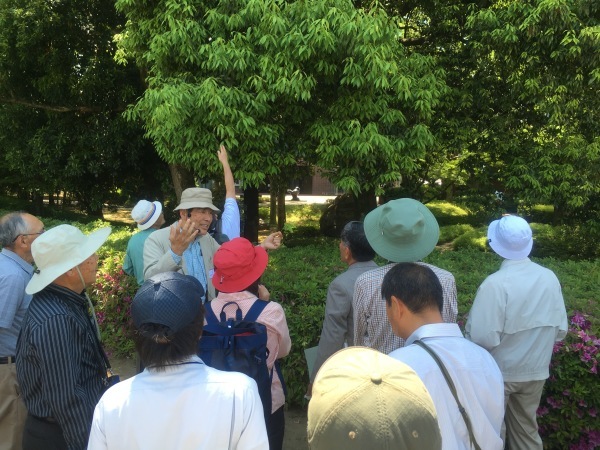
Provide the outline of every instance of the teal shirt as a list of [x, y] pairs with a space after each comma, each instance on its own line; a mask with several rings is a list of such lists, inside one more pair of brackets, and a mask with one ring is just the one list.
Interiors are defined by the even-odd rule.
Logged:
[[157, 230], [154, 228], [150, 228], [145, 230], [139, 231], [131, 237], [128, 243], [123, 266], [123, 270], [128, 274], [136, 277], [139, 285], [143, 284], [144, 280], [144, 263], [143, 254], [145, 241], [152, 232]]

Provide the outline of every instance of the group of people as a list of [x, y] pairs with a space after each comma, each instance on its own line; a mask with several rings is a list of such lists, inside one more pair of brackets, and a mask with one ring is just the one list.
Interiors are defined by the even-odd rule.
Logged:
[[[454, 276], [447, 271], [421, 261], [434, 249], [439, 237], [439, 224], [427, 207], [416, 200], [405, 198], [390, 201], [370, 212], [361, 223], [349, 222], [341, 233], [340, 256], [350, 267], [332, 282], [328, 291], [324, 320], [315, 363], [308, 388], [308, 439], [312, 449], [372, 448], [459, 449], [543, 449], [536, 417], [555, 342], [564, 338], [567, 330], [567, 315], [559, 281], [553, 272], [528, 259], [533, 245], [532, 231], [526, 220], [515, 215], [505, 215], [488, 226], [488, 242], [493, 251], [504, 259], [499, 271], [487, 277], [477, 291], [463, 335], [457, 324], [457, 294]], [[375, 254], [388, 261], [387, 265], [374, 268], [373, 258]], [[414, 396], [407, 396], [406, 387], [409, 382]], [[403, 376], [405, 385], [397, 381]]]
[[[217, 316], [235, 317], [237, 309], [245, 316], [258, 299], [269, 300], [269, 292], [260, 280], [268, 264], [268, 252], [281, 246], [282, 233], [272, 233], [257, 247], [239, 236], [239, 214], [225, 147], [218, 152], [224, 168], [227, 194], [220, 230], [215, 230], [217, 208], [208, 189], [188, 188], [181, 195], [179, 220], [165, 229], [161, 203], [142, 200], [131, 211], [140, 231], [131, 238], [123, 268], [141, 283], [131, 305], [136, 350], [145, 370], [118, 383], [103, 349], [93, 306], [85, 290], [95, 281], [98, 259], [96, 253], [111, 233], [108, 227], [86, 235], [71, 225], [59, 225], [46, 232], [40, 219], [21, 211], [0, 218], [0, 449], [118, 449], [122, 448], [227, 449], [282, 449], [285, 425], [283, 381], [275, 363], [290, 352], [291, 341], [283, 307], [271, 300], [256, 319], [267, 329], [268, 366], [271, 376], [271, 410], [264, 411], [256, 382], [242, 374], [209, 368], [197, 354], [208, 307]], [[531, 229], [525, 220], [511, 214], [491, 223], [488, 230], [489, 246], [504, 259], [498, 272], [489, 276], [478, 289], [463, 336], [456, 322], [458, 306], [455, 279], [450, 272], [422, 262], [438, 243], [439, 227], [434, 215], [422, 203], [408, 198], [390, 201], [369, 213], [362, 222], [350, 221], [341, 232], [340, 257], [349, 267], [329, 285], [318, 353], [308, 389], [308, 443], [314, 449], [361, 448], [452, 449], [542, 449], [535, 416], [548, 370], [553, 343], [566, 335], [567, 321], [560, 285], [553, 273], [528, 259], [533, 243]], [[373, 260], [376, 253], [390, 263], [380, 268]]]

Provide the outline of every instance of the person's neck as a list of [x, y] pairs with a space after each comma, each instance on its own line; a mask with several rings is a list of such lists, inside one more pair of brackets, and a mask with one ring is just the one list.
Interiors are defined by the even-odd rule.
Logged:
[[12, 252], [21, 258], [21, 259], [30, 264], [33, 264], [33, 258], [31, 254], [23, 251], [17, 247], [12, 246], [14, 247], [6, 247], [6, 249]]
[[406, 339], [412, 335], [416, 330], [425, 325], [434, 324], [444, 323], [443, 319], [440, 312], [436, 309], [428, 309], [415, 314], [411, 314], [411, 317], [409, 321], [410, 327], [404, 334], [403, 339]]

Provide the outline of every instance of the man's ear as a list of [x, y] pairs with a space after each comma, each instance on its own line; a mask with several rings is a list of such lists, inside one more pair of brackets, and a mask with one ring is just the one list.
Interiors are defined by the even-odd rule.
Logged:
[[391, 303], [392, 303], [391, 307], [396, 308], [396, 312], [399, 316], [397, 317], [402, 317], [402, 316], [406, 311], [406, 305], [397, 297], [393, 295], [391, 297]]

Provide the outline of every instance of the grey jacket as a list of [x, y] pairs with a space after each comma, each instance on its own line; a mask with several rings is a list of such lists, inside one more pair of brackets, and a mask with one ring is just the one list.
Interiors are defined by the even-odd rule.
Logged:
[[326, 359], [338, 350], [342, 349], [345, 343], [353, 345], [353, 317], [352, 304], [355, 282], [362, 273], [377, 268], [377, 264], [373, 260], [364, 262], [357, 262], [353, 264], [344, 272], [336, 277], [330, 284], [328, 290], [322, 331], [313, 372], [310, 377], [312, 383], [317, 372]]

